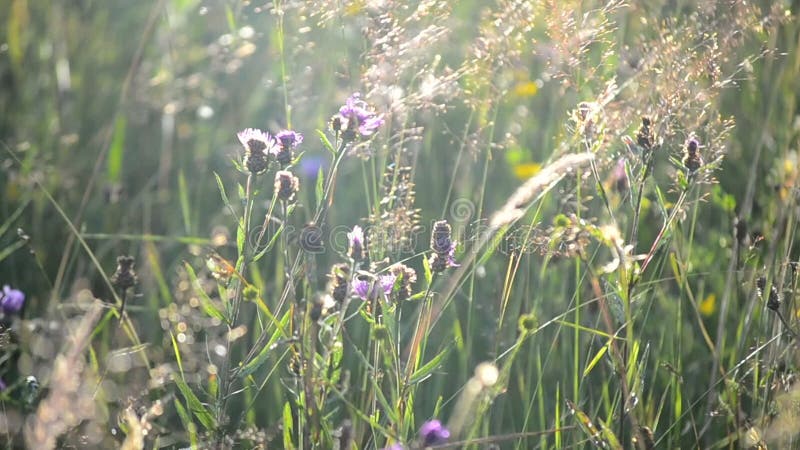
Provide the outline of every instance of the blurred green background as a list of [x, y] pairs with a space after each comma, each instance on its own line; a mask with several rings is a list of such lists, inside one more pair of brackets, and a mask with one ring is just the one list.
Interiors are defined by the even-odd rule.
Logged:
[[[326, 231], [365, 223], [380, 197], [377, 186], [386, 163], [397, 153], [412, 167], [422, 230], [407, 258], [427, 249], [429, 224], [442, 217], [452, 222], [463, 247], [473, 242], [484, 222], [526, 180], [556, 155], [586, 150], [576, 139], [575, 111], [581, 101], [601, 103], [605, 115], [598, 164], [601, 181], [611, 190], [616, 161], [629, 156], [621, 137], [635, 135], [642, 115], [657, 116], [663, 145], [654, 173], [664, 199], [649, 191], [634, 254], [647, 253], [664, 221], [655, 204], [675, 202], [675, 164], [690, 133], [701, 138], [707, 163], [726, 154], [670, 236], [670, 256], [660, 253], [641, 296], [653, 300], [637, 331], [651, 359], [647, 382], [677, 390], [666, 401], [650, 390], [641, 401], [658, 405], [662, 431], [709, 389], [708, 332], [727, 368], [736, 365], [752, 346], [763, 342], [773, 322], [753, 307], [753, 279], [762, 273], [790, 284], [786, 263], [799, 260], [800, 242], [797, 238], [800, 116], [799, 2], [740, 2], [648, 1], [616, 6], [602, 2], [487, 2], [475, 1], [371, 2], [7, 0], [0, 3], [0, 225], [0, 281], [27, 292], [26, 319], [61, 317], [59, 310], [86, 289], [108, 301], [110, 293], [62, 214], [69, 218], [109, 275], [119, 254], [136, 256], [139, 284], [128, 308], [142, 341], [155, 344], [148, 352], [156, 363], [171, 361], [169, 308], [178, 300], [183, 261], [202, 268], [204, 255], [211, 247], [232, 260], [235, 223], [220, 197], [214, 173], [219, 174], [232, 197], [244, 177], [233, 164], [243, 153], [235, 133], [250, 126], [274, 133], [287, 127], [305, 134], [298, 174], [302, 186], [294, 225], [298, 228], [312, 218], [317, 171], [329, 169], [330, 157], [316, 135], [352, 92], [362, 92], [389, 123], [373, 142], [370, 158], [348, 157], [340, 170]], [[441, 398], [452, 399], [480, 360], [494, 359], [515, 342], [518, 316], [531, 311], [542, 323], [574, 306], [575, 298], [593, 291], [578, 260], [527, 253], [515, 258], [510, 246], [476, 268], [431, 337], [430, 354], [450, 341], [460, 349], [426, 385], [413, 407], [430, 416]], [[493, 435], [555, 427], [557, 395], [590, 397], [586, 410], [611, 410], [607, 383], [581, 373], [606, 340], [553, 326], [524, 348], [505, 396], [500, 396], [485, 430]], [[600, 225], [610, 221], [593, 185], [570, 181], [549, 194], [529, 224], [550, 227], [556, 214], [574, 214]], [[742, 414], [757, 421], [771, 404], [763, 380], [742, 379], [752, 393], [714, 429], [719, 440], [736, 432]], [[277, 389], [253, 408], [256, 425], [266, 426], [281, 418]], [[328, 267], [342, 258], [338, 247], [315, 258], [319, 290], [324, 290]], [[152, 373], [142, 370], [113, 375], [124, 398], [126, 381], [143, 388]], [[2, 367], [5, 379], [20, 377], [40, 363], [34, 355], [17, 367]], [[93, 348], [100, 356], [128, 344], [113, 334]], [[763, 362], [765, 372], [783, 357], [793, 373], [796, 355], [777, 352]], [[280, 257], [265, 257], [261, 273], [269, 286]], [[590, 308], [583, 318], [567, 317], [588, 327], [603, 328]], [[701, 401], [698, 421], [723, 408]], [[626, 233], [633, 219], [619, 212], [619, 227]], [[676, 388], [669, 368], [681, 370], [683, 386]], [[676, 433], [672, 447], [695, 440]], [[732, 298], [723, 318], [719, 308], [724, 296]], [[271, 188], [271, 176], [257, 184], [266, 194]], [[503, 303], [510, 305], [503, 323], [497, 321]], [[185, 349], [203, 360], [202, 345]], [[510, 285], [506, 273], [513, 266], [518, 276]], [[735, 240], [742, 244], [732, 264]], [[408, 263], [421, 271], [420, 258]]]

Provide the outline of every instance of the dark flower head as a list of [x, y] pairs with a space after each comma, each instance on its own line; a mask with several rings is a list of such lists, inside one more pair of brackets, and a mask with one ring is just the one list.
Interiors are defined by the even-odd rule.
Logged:
[[424, 447], [443, 444], [447, 442], [450, 437], [450, 433], [448, 429], [442, 425], [442, 423], [438, 420], [434, 419], [426, 422], [422, 425], [419, 431], [419, 435], [422, 446]]
[[415, 270], [401, 263], [396, 263], [389, 267], [390, 273], [394, 275], [398, 281], [396, 289], [397, 293], [397, 300], [402, 301], [407, 299], [411, 296], [413, 289], [413, 284], [416, 282], [417, 278]]
[[237, 133], [238, 138], [245, 149], [244, 165], [252, 174], [259, 174], [265, 172], [269, 165], [269, 158], [276, 157], [280, 149], [274, 138], [267, 133], [257, 129], [248, 128]]
[[682, 162], [686, 168], [690, 173], [697, 171], [704, 163], [702, 158], [698, 150], [699, 146], [698, 140], [694, 138], [690, 138], [686, 143], [686, 152]]
[[289, 202], [293, 201], [295, 195], [299, 190], [299, 179], [290, 172], [285, 170], [276, 172], [275, 179], [275, 191], [279, 199], [285, 201]]
[[346, 264], [337, 264], [332, 267], [330, 274], [328, 275], [331, 282], [330, 290], [332, 298], [338, 303], [342, 303], [346, 299], [349, 289], [349, 281], [348, 281], [350, 270]]
[[10, 288], [8, 285], [4, 285], [2, 293], [0, 295], [0, 307], [5, 314], [9, 314], [18, 313], [23, 307], [25, 300], [25, 296], [23, 292], [19, 290]]
[[353, 292], [363, 300], [373, 300], [382, 294], [386, 296], [390, 295], [396, 279], [394, 275], [390, 274], [382, 275], [373, 280], [366, 278], [355, 278], [352, 283]]
[[346, 101], [345, 105], [340, 108], [338, 116], [334, 116], [331, 122], [331, 125], [335, 132], [342, 131], [344, 140], [355, 140], [358, 134], [362, 137], [370, 137], [384, 123], [384, 119], [371, 110], [368, 104], [361, 99], [359, 93], [353, 93]]
[[445, 219], [434, 223], [431, 239], [430, 247], [436, 254], [445, 255], [451, 252], [453, 247], [451, 238], [452, 236], [452, 231], [450, 226]]
[[439, 273], [444, 271], [445, 269], [453, 267], [459, 267], [460, 265], [456, 263], [454, 255], [456, 246], [456, 242], [451, 242], [450, 250], [446, 253], [433, 253], [430, 259], [430, 265], [433, 272]]
[[642, 123], [637, 134], [637, 144], [642, 148], [646, 150], [650, 150], [653, 145], [653, 134], [651, 128], [651, 120], [645, 116], [641, 118]]
[[348, 252], [349, 257], [355, 261], [361, 261], [364, 257], [364, 233], [360, 226], [356, 225], [351, 232], [347, 233], [348, 241], [349, 245]]
[[695, 138], [690, 138], [686, 143], [686, 149], [687, 153], [696, 153], [697, 150], [699, 146], [699, 141]]
[[291, 163], [294, 158], [293, 149], [303, 142], [303, 138], [302, 134], [288, 130], [283, 130], [278, 133], [275, 138], [281, 146], [277, 152], [276, 157], [279, 163], [285, 166]]
[[122, 255], [117, 258], [117, 266], [115, 271], [110, 280], [115, 287], [121, 291], [123, 291], [134, 286], [138, 280], [137, 276], [134, 270], [134, 265], [135, 259], [130, 256]]

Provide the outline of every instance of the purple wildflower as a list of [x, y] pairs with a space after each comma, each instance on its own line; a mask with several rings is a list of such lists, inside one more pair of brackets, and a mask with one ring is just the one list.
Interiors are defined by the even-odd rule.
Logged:
[[364, 235], [363, 231], [360, 226], [356, 225], [351, 232], [347, 233], [347, 236], [349, 243], [348, 255], [355, 261], [361, 261], [364, 257]]
[[445, 253], [433, 253], [430, 259], [430, 264], [432, 272], [442, 272], [446, 269], [461, 266], [456, 261], [454, 256], [456, 247], [456, 242], [451, 242], [449, 251]]
[[396, 278], [394, 275], [389, 274], [379, 276], [376, 280], [354, 278], [352, 284], [353, 291], [363, 300], [374, 300], [381, 293], [385, 296], [391, 294]]
[[452, 239], [452, 231], [450, 226], [445, 219], [434, 223], [430, 247], [433, 253], [430, 259], [431, 269], [435, 272], [441, 272], [450, 267], [456, 267], [460, 266], [456, 262], [454, 256], [456, 244]]
[[293, 149], [303, 142], [303, 138], [302, 134], [288, 130], [283, 130], [276, 134], [275, 138], [280, 145], [280, 147], [276, 155], [278, 162], [284, 165], [290, 164], [294, 158]]
[[280, 148], [274, 138], [267, 133], [257, 129], [248, 128], [237, 133], [238, 138], [245, 149], [244, 165], [250, 173], [257, 174], [263, 173], [268, 167], [270, 157], [277, 157]]
[[340, 108], [339, 113], [332, 121], [334, 131], [342, 131], [344, 140], [355, 140], [356, 136], [356, 131], [363, 137], [370, 137], [385, 121], [382, 117], [371, 110], [368, 104], [361, 99], [359, 93], [353, 93], [346, 101], [345, 105]]
[[419, 430], [420, 439], [423, 447], [444, 444], [450, 437], [450, 432], [442, 424], [439, 420], [436, 419], [425, 422]]
[[22, 308], [25, 300], [25, 296], [23, 292], [19, 290], [10, 288], [8, 285], [4, 285], [2, 294], [0, 292], [0, 307], [5, 314], [11, 314], [19, 312]]
[[405, 448], [402, 444], [396, 443], [393, 444], [383, 449], [384, 450], [405, 450]]
[[294, 148], [303, 142], [303, 137], [300, 133], [293, 131], [287, 130], [283, 130], [276, 134], [275, 138], [281, 145], [290, 147]]

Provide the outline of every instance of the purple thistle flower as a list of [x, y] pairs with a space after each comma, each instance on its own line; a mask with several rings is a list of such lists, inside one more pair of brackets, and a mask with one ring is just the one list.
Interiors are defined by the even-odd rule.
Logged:
[[442, 272], [446, 269], [461, 266], [456, 261], [454, 256], [456, 247], [456, 242], [450, 242], [450, 250], [445, 253], [433, 253], [429, 261], [432, 271], [437, 273]]
[[270, 157], [277, 157], [280, 148], [274, 138], [267, 133], [257, 129], [251, 128], [247, 128], [236, 134], [238, 138], [245, 149], [244, 165], [252, 174], [259, 174], [264, 172], [268, 167]]
[[349, 243], [348, 255], [355, 261], [359, 261], [364, 258], [364, 235], [363, 231], [360, 226], [356, 225], [351, 232], [347, 233], [347, 236]]
[[450, 433], [448, 429], [442, 425], [442, 423], [438, 420], [434, 419], [426, 422], [422, 425], [419, 431], [419, 436], [423, 447], [444, 444], [450, 437]]
[[302, 134], [294, 131], [288, 130], [284, 130], [277, 133], [275, 137], [279, 143], [283, 146], [295, 148], [303, 142], [303, 138]]
[[390, 295], [394, 285], [396, 278], [394, 275], [389, 274], [380, 276], [375, 280], [355, 278], [352, 283], [353, 291], [363, 300], [375, 300], [381, 292], [385, 296]]
[[339, 128], [344, 132], [343, 137], [347, 140], [354, 140], [356, 137], [356, 131], [363, 137], [370, 137], [385, 121], [383, 118], [372, 111], [367, 103], [360, 99], [360, 93], [353, 93], [346, 101], [345, 105], [340, 108], [338, 117], [334, 117], [332, 123], [339, 125], [334, 125], [334, 129]]
[[278, 162], [285, 166], [291, 163], [294, 158], [293, 149], [303, 142], [303, 136], [299, 133], [288, 130], [282, 130], [274, 137], [280, 145], [280, 147], [276, 155]]
[[405, 448], [402, 444], [398, 443], [395, 443], [383, 449], [384, 450], [405, 450]]
[[25, 296], [23, 292], [19, 290], [10, 288], [8, 285], [4, 285], [2, 294], [0, 292], [0, 307], [5, 314], [10, 314], [17, 313], [22, 309], [25, 300]]

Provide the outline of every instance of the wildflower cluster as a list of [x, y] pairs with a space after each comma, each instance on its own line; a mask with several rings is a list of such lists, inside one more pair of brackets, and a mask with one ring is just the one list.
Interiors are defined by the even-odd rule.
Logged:
[[368, 138], [374, 134], [380, 126], [384, 124], [384, 120], [382, 116], [375, 113], [366, 102], [361, 99], [360, 93], [354, 93], [347, 99], [345, 104], [340, 108], [339, 113], [333, 116], [330, 123], [331, 128], [337, 136], [345, 142], [352, 142], [360, 138]]

